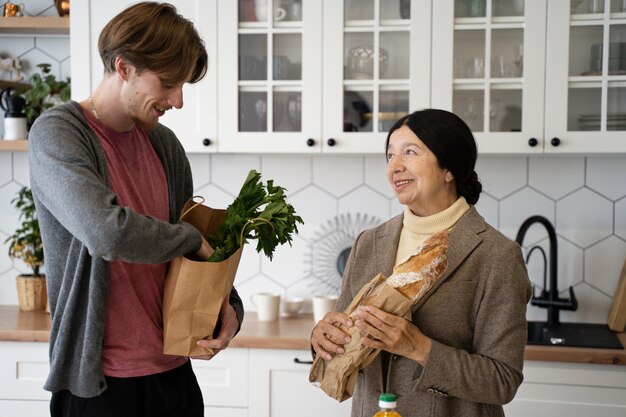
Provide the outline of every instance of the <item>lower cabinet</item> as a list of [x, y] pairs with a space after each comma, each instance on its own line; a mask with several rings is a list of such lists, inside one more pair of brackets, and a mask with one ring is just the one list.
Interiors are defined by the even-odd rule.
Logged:
[[549, 416], [588, 417], [609, 417], [626, 416], [626, 367], [619, 365], [603, 365], [534, 361], [526, 361], [524, 365], [524, 381], [519, 389], [515, 398], [511, 403], [505, 406], [506, 417]]
[[[339, 403], [308, 382], [310, 365], [302, 362], [310, 360], [310, 352], [306, 350], [292, 350], [229, 348], [210, 361], [193, 360], [193, 366], [204, 397], [206, 416], [235, 417], [305, 417], [322, 416], [345, 417], [350, 415], [350, 400]], [[626, 416], [626, 367], [618, 365], [602, 365], [533, 361], [526, 361], [524, 368], [524, 381], [513, 401], [505, 406], [506, 417], [547, 416], [582, 416], [605, 417]], [[49, 414], [50, 393], [42, 389], [48, 373], [48, 343], [26, 342], [0, 342], [0, 416], [41, 417]]]

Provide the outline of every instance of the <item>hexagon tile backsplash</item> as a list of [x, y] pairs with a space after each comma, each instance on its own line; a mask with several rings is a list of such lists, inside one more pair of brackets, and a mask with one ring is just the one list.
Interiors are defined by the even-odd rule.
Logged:
[[[203, 195], [210, 206], [224, 208], [232, 201], [249, 169], [261, 170], [264, 179], [274, 179], [277, 184], [287, 188], [289, 199], [305, 222], [291, 247], [279, 247], [272, 262], [257, 254], [252, 244], [245, 250], [235, 283], [247, 307], [253, 309], [248, 298], [258, 291], [268, 291], [291, 297], [305, 297], [309, 311], [311, 295], [318, 292], [337, 292], [341, 279], [336, 269], [338, 255], [363, 228], [372, 226], [402, 212], [384, 178], [384, 156], [216, 155], [195, 155], [190, 155], [197, 195]], [[579, 301], [578, 312], [562, 311], [562, 321], [605, 322], [626, 253], [626, 157], [565, 157], [481, 156], [476, 169], [485, 189], [476, 207], [488, 222], [513, 240], [522, 221], [532, 215], [541, 214], [555, 225], [558, 238], [558, 286], [564, 297], [569, 286], [573, 286]], [[17, 225], [17, 216], [10, 203], [17, 190], [28, 182], [28, 161], [25, 153], [0, 153], [0, 243], [4, 241]], [[18, 304], [13, 277], [28, 268], [8, 258], [4, 242], [0, 254], [0, 304]], [[548, 252], [547, 234], [541, 225], [533, 225], [525, 237], [525, 254], [531, 245], [538, 244]], [[543, 286], [543, 263], [540, 256], [532, 256], [528, 266], [532, 282], [539, 287]], [[545, 320], [546, 310], [529, 305], [528, 319]]]

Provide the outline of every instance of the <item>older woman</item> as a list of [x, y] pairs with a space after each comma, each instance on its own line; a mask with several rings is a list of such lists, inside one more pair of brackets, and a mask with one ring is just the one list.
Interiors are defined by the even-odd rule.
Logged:
[[[523, 378], [522, 370], [526, 333], [526, 306], [531, 294], [528, 276], [519, 246], [486, 223], [473, 206], [478, 200], [482, 187], [474, 170], [477, 154], [476, 145], [471, 131], [459, 117], [447, 111], [428, 109], [415, 112], [400, 119], [389, 132], [386, 148], [386, 176], [400, 203], [405, 206], [404, 213], [375, 228], [363, 232], [355, 241], [344, 275], [344, 281], [336, 312], [328, 313], [314, 328], [310, 341], [317, 354], [329, 359], [333, 354], [342, 353], [350, 337], [336, 325], [356, 326], [364, 336], [363, 345], [382, 350], [381, 354], [358, 375], [352, 405], [352, 416], [370, 417], [376, 412], [379, 392], [390, 392], [398, 395], [398, 411], [403, 417], [450, 416], [503, 416], [502, 405], [512, 400]], [[447, 268], [436, 284], [413, 308], [411, 321], [384, 312], [371, 306], [360, 308], [353, 319], [342, 313], [361, 287], [378, 273], [391, 274], [393, 266], [405, 258], [427, 237], [442, 230], [450, 230]]]

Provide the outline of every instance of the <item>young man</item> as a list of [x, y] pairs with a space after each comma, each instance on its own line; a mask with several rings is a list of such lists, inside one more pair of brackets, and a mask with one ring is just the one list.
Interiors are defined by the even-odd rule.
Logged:
[[[195, 83], [205, 76], [208, 60], [206, 50], [193, 25], [168, 4], [145, 2], [129, 7], [111, 20], [100, 34], [99, 49], [105, 68], [104, 77], [90, 97], [80, 102], [71, 102], [47, 111], [35, 123], [30, 133], [29, 155], [31, 180], [45, 248], [47, 280], [52, 322], [50, 342], [50, 373], [44, 388], [53, 392], [50, 408], [52, 416], [203, 416], [203, 400], [188, 357], [163, 355], [163, 326], [161, 306], [167, 263], [176, 256], [192, 253], [206, 259], [213, 251], [195, 228], [178, 220], [182, 206], [193, 194], [190, 166], [183, 149], [173, 132], [157, 122], [166, 111], [183, 106], [182, 86], [186, 82]], [[197, 342], [200, 346], [213, 348], [217, 352], [226, 347], [238, 330], [243, 317], [242, 302], [234, 289], [220, 313], [221, 326], [216, 339]]]

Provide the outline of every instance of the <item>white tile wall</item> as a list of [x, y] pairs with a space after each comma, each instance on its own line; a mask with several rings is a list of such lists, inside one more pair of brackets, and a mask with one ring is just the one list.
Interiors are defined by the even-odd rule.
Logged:
[[[255, 252], [253, 244], [245, 248], [236, 282], [248, 309], [250, 295], [259, 291], [272, 291], [287, 296], [298, 296], [309, 299], [313, 293], [338, 291], [341, 279], [336, 269], [336, 254], [349, 245], [361, 230], [375, 225], [402, 211], [384, 180], [384, 159], [371, 156], [213, 155], [190, 155], [197, 195], [204, 195], [209, 206], [224, 207], [233, 199], [250, 168], [260, 169], [265, 179], [273, 178], [276, 184], [287, 187], [289, 199], [306, 222], [290, 247], [279, 247], [272, 262]], [[521, 223], [531, 215], [542, 214], [555, 224], [558, 236], [558, 282], [564, 298], [569, 286], [573, 286], [579, 301], [578, 312], [561, 312], [562, 321], [605, 322], [626, 253], [626, 189], [624, 185], [626, 157], [490, 157], [480, 157], [477, 171], [485, 187], [476, 208], [491, 224], [514, 240]], [[17, 225], [17, 216], [9, 202], [21, 186], [28, 184], [28, 163], [25, 153], [0, 153], [0, 240], [4, 241]], [[14, 276], [28, 270], [25, 266], [8, 258], [7, 247], [4, 243], [0, 255], [0, 304], [17, 304]], [[535, 225], [529, 231], [524, 242], [526, 249], [537, 243], [548, 253], [547, 235], [542, 225]], [[535, 252], [528, 263], [531, 279], [540, 288], [543, 284], [543, 263], [539, 254]], [[530, 306], [528, 319], [543, 320], [546, 316], [546, 310]]]
[[[336, 267], [336, 256], [343, 248], [348, 247], [360, 231], [377, 224], [402, 211], [385, 179], [384, 170], [385, 163], [382, 152], [380, 156], [218, 155], [189, 155], [197, 194], [206, 197], [206, 204], [215, 207], [225, 207], [232, 201], [249, 169], [261, 170], [265, 179], [273, 178], [277, 184], [287, 188], [290, 201], [305, 221], [291, 247], [282, 247], [277, 250], [272, 262], [257, 254], [252, 244], [244, 250], [236, 282], [248, 309], [250, 295], [259, 291], [273, 291], [286, 296], [310, 298], [314, 293], [338, 291], [341, 279]], [[559, 287], [565, 297], [568, 286], [574, 286], [579, 303], [578, 312], [561, 312], [564, 321], [605, 322], [626, 253], [626, 156], [561, 157], [545, 156], [481, 156], [476, 169], [485, 189], [476, 207], [488, 222], [514, 240], [521, 223], [531, 215], [540, 214], [548, 218], [556, 227], [558, 238], [558, 273]], [[28, 163], [26, 153], [0, 153], [0, 304], [17, 304], [14, 276], [28, 270], [24, 265], [9, 258], [5, 240], [17, 225], [17, 215], [10, 202], [22, 185], [28, 185]], [[12, 36], [0, 48], [0, 56], [10, 55], [22, 59], [26, 78], [35, 71], [37, 62], [49, 62], [56, 77], [69, 77], [69, 44], [67, 36]], [[526, 250], [536, 243], [548, 251], [547, 234], [539, 224], [529, 230], [524, 242]], [[543, 263], [539, 254], [534, 253], [529, 262], [530, 279], [538, 286], [543, 286]], [[53, 15], [57, 12], [48, 0], [32, 0], [26, 5], [30, 15]], [[528, 319], [543, 320], [547, 316], [545, 310], [530, 306]], [[4, 130], [0, 115], [0, 133]]]

